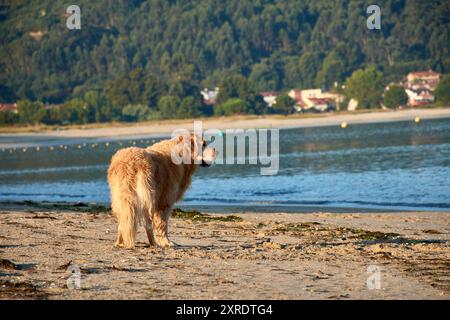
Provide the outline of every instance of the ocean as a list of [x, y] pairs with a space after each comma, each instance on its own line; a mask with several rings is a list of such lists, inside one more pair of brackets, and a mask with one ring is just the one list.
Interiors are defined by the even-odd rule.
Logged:
[[[335, 126], [289, 129], [279, 130], [279, 172], [275, 175], [261, 176], [261, 165], [241, 164], [214, 165], [208, 168], [199, 168], [195, 175], [192, 185], [179, 205], [193, 207], [224, 208], [231, 207], [254, 211], [287, 211], [292, 212], [342, 210], [389, 210], [450, 211], [450, 119], [424, 120], [419, 123], [411, 121], [350, 125], [345, 129]], [[6, 149], [0, 151], [0, 201], [20, 201], [25, 200], [40, 201], [109, 203], [109, 192], [106, 177], [109, 160], [117, 149], [133, 145], [145, 147], [159, 140], [151, 137], [141, 137], [133, 140], [117, 140], [106, 142], [85, 141], [73, 144], [61, 140], [61, 144], [28, 148]]]

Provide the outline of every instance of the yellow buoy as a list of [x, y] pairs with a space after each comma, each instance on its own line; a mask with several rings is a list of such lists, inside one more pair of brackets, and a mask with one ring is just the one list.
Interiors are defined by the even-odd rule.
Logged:
[[342, 122], [341, 124], [341, 128], [345, 129], [345, 127], [346, 129], [348, 125], [347, 122]]
[[419, 123], [421, 120], [419, 116], [416, 116], [414, 120], [416, 122], [414, 123]]
[[40, 147], [38, 145], [36, 148], [36, 151], [39, 151], [40, 149]]

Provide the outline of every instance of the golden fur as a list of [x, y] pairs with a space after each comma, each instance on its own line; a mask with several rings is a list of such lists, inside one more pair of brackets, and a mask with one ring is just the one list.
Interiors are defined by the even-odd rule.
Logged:
[[192, 161], [188, 163], [175, 164], [172, 160], [172, 152], [178, 152], [181, 157], [186, 148], [192, 150], [189, 155], [193, 161], [198, 156], [193, 147], [196, 143], [200, 143], [201, 157], [206, 153], [215, 156], [215, 150], [207, 150], [203, 140], [193, 135], [185, 135], [169, 140], [164, 140], [145, 149], [133, 147], [118, 150], [112, 158], [108, 173], [108, 178], [111, 194], [111, 206], [118, 223], [118, 234], [115, 246], [130, 248], [134, 246], [139, 221], [143, 221], [150, 245], [157, 245], [163, 247], [174, 246], [168, 237], [168, 221], [173, 204], [181, 199], [190, 184], [197, 165]]

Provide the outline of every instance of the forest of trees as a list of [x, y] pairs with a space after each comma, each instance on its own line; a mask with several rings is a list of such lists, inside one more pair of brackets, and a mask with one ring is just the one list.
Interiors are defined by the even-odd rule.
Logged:
[[[377, 80], [376, 86], [399, 80], [410, 71], [431, 69], [443, 73], [450, 72], [450, 2], [446, 0], [381, 0], [381, 30], [368, 30], [366, 9], [373, 1], [335, 0], [253, 0], [201, 0], [114, 0], [96, 1], [78, 0], [77, 4], [81, 9], [81, 30], [69, 30], [66, 26], [66, 1], [53, 0], [4, 1], [0, 6], [0, 102], [22, 101], [21, 105], [58, 104], [58, 108], [38, 114], [25, 122], [65, 123], [81, 123], [117, 120], [131, 121], [161, 118], [178, 118], [217, 114], [244, 113], [259, 114], [269, 112], [257, 92], [269, 90], [286, 91], [292, 88], [332, 88], [335, 83], [344, 84], [357, 69], [370, 70]], [[200, 88], [221, 87], [217, 109], [203, 105]], [[284, 98], [276, 110], [284, 110], [291, 102]], [[379, 96], [371, 98], [370, 103], [378, 103]]]

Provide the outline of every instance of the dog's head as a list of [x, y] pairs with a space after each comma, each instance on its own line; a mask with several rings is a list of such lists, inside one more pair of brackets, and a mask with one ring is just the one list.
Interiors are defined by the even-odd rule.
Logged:
[[210, 166], [214, 161], [218, 153], [215, 148], [208, 147], [206, 142], [203, 137], [200, 137], [194, 134], [187, 135], [180, 135], [175, 138], [176, 145], [172, 153], [172, 161], [177, 164], [199, 164], [202, 166]]

